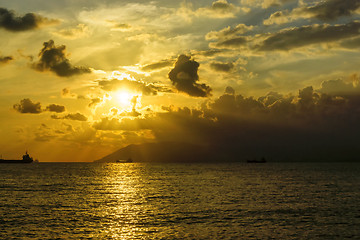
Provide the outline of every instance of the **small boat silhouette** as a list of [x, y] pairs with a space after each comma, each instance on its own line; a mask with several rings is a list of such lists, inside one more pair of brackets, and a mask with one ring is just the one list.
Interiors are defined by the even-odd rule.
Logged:
[[126, 160], [120, 159], [115, 162], [119, 163], [132, 163], [133, 161], [131, 157]]
[[247, 163], [266, 163], [267, 162], [265, 158], [263, 157], [259, 160], [255, 159], [251, 160], [247, 160]]

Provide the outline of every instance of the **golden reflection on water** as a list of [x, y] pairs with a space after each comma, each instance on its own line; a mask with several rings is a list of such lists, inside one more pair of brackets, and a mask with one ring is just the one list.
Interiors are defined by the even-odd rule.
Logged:
[[112, 163], [103, 166], [103, 171], [106, 176], [103, 180], [103, 186], [106, 186], [105, 192], [107, 193], [102, 198], [106, 203], [102, 209], [102, 216], [107, 222], [102, 226], [104, 226], [102, 235], [116, 239], [136, 239], [140, 237], [138, 234], [150, 231], [150, 229], [144, 226], [144, 220], [146, 223], [147, 214], [151, 213], [153, 210], [150, 204], [146, 204], [146, 183], [144, 177], [144, 170], [139, 164], [133, 163]]
[[259, 165], [237, 164], [141, 164], [134, 163], [110, 164], [64, 164], [40, 164], [24, 166], [3, 166], [0, 170], [1, 183], [0, 190], [0, 239], [48, 239], [240, 239], [276, 239], [332, 239], [335, 235], [342, 239], [359, 236], [359, 218], [357, 209], [360, 192], [360, 165], [342, 165], [330, 164], [318, 166], [314, 164], [273, 164]]

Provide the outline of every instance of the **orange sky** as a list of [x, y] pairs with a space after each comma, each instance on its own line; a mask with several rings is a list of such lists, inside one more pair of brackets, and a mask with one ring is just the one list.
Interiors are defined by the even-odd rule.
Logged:
[[324, 1], [271, 0], [203, 1], [100, 1], [53, 1], [35, 0], [28, 3], [20, 0], [0, 1], [0, 87], [0, 154], [5, 158], [20, 158], [25, 150], [41, 161], [93, 161], [127, 145], [148, 142], [177, 141], [205, 145], [217, 145], [226, 152], [245, 147], [260, 149], [318, 149], [319, 157], [326, 149], [334, 148], [347, 153], [356, 146], [360, 113], [359, 60], [360, 36], [360, 3], [356, 1], [328, 0]]

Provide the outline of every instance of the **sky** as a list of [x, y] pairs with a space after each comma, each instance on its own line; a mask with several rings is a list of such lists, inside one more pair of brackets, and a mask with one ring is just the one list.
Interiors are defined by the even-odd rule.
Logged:
[[357, 159], [356, 148], [358, 144], [360, 112], [360, 2], [356, 0], [231, 0], [164, 1], [64, 0], [60, 1], [38, 0], [0, 0], [0, 153], [3, 158], [19, 158], [26, 150], [41, 162], [62, 161], [93, 161], [130, 144], [171, 141], [213, 146], [225, 156], [239, 155], [249, 150], [280, 157], [311, 155], [315, 159], [333, 157], [339, 159]]

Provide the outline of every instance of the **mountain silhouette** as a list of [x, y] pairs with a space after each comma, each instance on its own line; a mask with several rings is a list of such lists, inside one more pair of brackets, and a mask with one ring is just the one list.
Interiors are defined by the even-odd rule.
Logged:
[[162, 142], [158, 143], [147, 143], [135, 145], [136, 144], [129, 145], [114, 152], [102, 158], [93, 162], [115, 162], [119, 160], [125, 160], [131, 158], [135, 162], [200, 162], [209, 161], [211, 156], [210, 155], [207, 147], [202, 146], [188, 143], [172, 142]]

